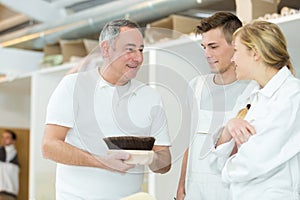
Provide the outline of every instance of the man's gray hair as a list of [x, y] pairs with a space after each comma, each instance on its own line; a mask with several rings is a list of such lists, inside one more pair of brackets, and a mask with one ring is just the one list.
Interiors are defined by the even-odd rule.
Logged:
[[120, 20], [115, 20], [108, 23], [104, 26], [102, 30], [99, 38], [99, 42], [105, 41], [109, 41], [110, 44], [112, 44], [119, 35], [120, 33], [120, 29], [121, 27], [138, 28], [138, 29], [140, 28], [138, 24], [129, 20], [125, 19], [118, 19]]

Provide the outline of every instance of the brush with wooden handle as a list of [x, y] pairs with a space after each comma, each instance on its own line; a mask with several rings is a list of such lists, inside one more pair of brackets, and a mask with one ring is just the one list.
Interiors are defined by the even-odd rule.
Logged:
[[[241, 109], [236, 116], [236, 118], [240, 119], [244, 119], [247, 113], [251, 106], [251, 104], [247, 104], [245, 108]], [[231, 154], [232, 155], [234, 155], [236, 152], [237, 154], [238, 148], [236, 144], [235, 145]]]
[[251, 104], [247, 104], [247, 106], [239, 111], [237, 115], [236, 114], [236, 118], [240, 119], [244, 119], [244, 118], [246, 115], [251, 106]]

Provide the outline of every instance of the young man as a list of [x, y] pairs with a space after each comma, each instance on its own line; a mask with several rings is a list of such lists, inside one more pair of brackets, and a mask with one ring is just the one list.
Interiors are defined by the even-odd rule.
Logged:
[[58, 162], [56, 181], [56, 199], [86, 199], [111, 200], [120, 199], [140, 191], [143, 180], [143, 166], [137, 166], [124, 162], [132, 156], [124, 151], [107, 155], [107, 150], [102, 137], [131, 135], [142, 136], [152, 136], [156, 139], [153, 149], [155, 153], [153, 161], [149, 166], [152, 171], [159, 173], [165, 173], [170, 170], [171, 160], [169, 149], [170, 143], [167, 128], [167, 124], [161, 98], [155, 90], [141, 83], [134, 79], [143, 61], [143, 36], [136, 24], [128, 20], [117, 20], [109, 23], [103, 28], [99, 39], [103, 62], [102, 67], [84, 72], [68, 75], [63, 79], [54, 92], [49, 102], [47, 113], [45, 132], [43, 142], [43, 153], [44, 157]]
[[17, 155], [17, 151], [15, 147], [15, 143], [17, 138], [16, 133], [11, 130], [5, 130], [2, 134], [1, 140], [0, 153], [0, 200], [16, 200], [18, 194], [19, 188], [19, 164]]
[[220, 172], [209, 165], [209, 160], [211, 156], [209, 146], [207, 144], [209, 135], [221, 126], [231, 116], [230, 112], [233, 108], [237, 99], [247, 86], [248, 82], [240, 82], [236, 80], [235, 67], [231, 60], [234, 52], [234, 48], [231, 43], [233, 34], [235, 30], [242, 26], [241, 22], [234, 14], [227, 12], [218, 12], [208, 18], [202, 19], [197, 27], [197, 33], [202, 35], [201, 44], [205, 52], [205, 56], [210, 67], [211, 73], [205, 76], [195, 77], [190, 84], [194, 92], [195, 102], [190, 97], [189, 102], [193, 109], [194, 120], [197, 125], [196, 132], [190, 146], [186, 151], [183, 159], [181, 173], [177, 191], [177, 200], [193, 200], [197, 199], [214, 200], [225, 200], [229, 199], [229, 193], [227, 188], [222, 182]]

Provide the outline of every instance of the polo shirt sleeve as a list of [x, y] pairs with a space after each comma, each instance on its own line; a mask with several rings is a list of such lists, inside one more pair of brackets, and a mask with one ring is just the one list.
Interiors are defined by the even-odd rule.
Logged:
[[58, 85], [52, 94], [48, 103], [46, 118], [46, 124], [54, 124], [66, 127], [72, 128], [74, 125], [74, 120], [73, 101], [74, 81], [75, 83], [74, 75], [68, 75], [70, 76], [65, 76]]

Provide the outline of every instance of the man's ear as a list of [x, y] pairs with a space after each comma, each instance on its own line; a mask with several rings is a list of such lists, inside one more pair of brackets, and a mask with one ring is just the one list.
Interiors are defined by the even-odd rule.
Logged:
[[109, 55], [109, 45], [108, 41], [102, 41], [100, 44], [101, 51], [104, 58], [107, 58]]

